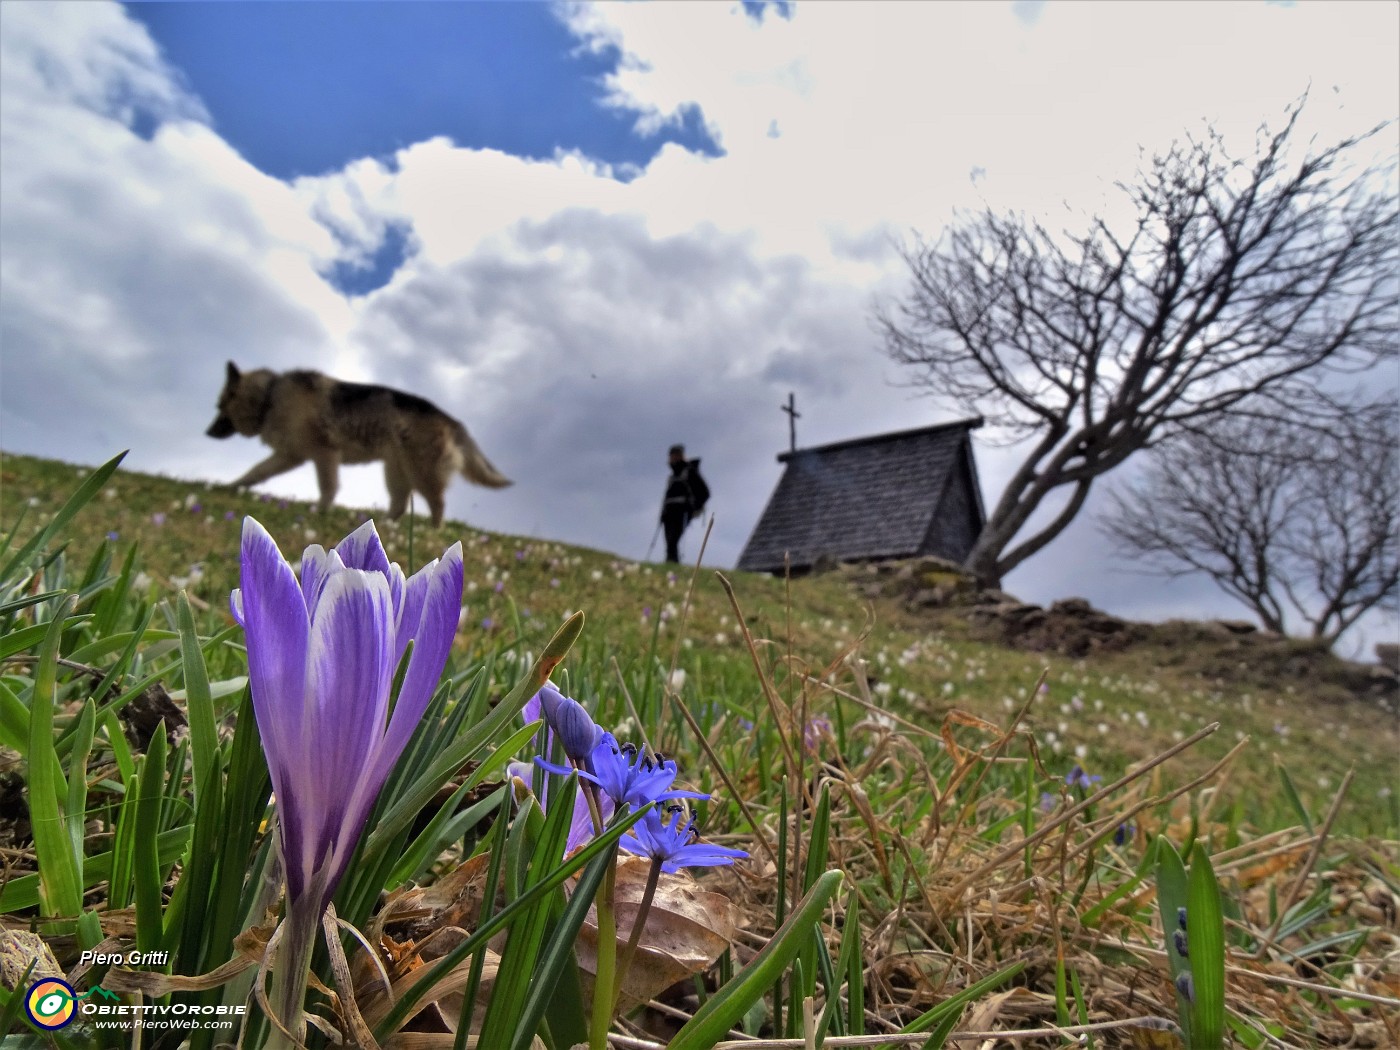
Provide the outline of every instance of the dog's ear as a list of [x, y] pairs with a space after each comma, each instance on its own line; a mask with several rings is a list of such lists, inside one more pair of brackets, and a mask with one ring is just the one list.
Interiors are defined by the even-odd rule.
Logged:
[[234, 383], [239, 379], [241, 374], [238, 368], [234, 362], [230, 360], [226, 362], [226, 378], [229, 383]]

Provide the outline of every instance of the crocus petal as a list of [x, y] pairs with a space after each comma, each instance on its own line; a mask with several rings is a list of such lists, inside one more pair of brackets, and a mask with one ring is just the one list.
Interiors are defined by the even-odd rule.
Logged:
[[388, 701], [394, 668], [391, 662], [389, 627], [391, 613], [389, 588], [384, 575], [350, 569], [328, 578], [311, 627], [306, 671], [308, 703], [303, 724], [309, 767], [320, 778], [322, 789], [342, 798], [346, 795], [347, 776], [358, 778], [382, 738], [388, 715]]
[[381, 749], [375, 760], [375, 772], [382, 782], [410, 739], [437, 687], [456, 633], [460, 612], [463, 581], [462, 549], [460, 542], [450, 547], [441, 558], [428, 565], [407, 582], [409, 590], [414, 590], [420, 577], [427, 579], [420, 620], [411, 635], [414, 645]]
[[306, 605], [310, 613], [329, 573], [326, 563], [328, 552], [320, 544], [305, 547], [301, 562], [300, 583]]
[[327, 885], [333, 888], [341, 876], [385, 777], [375, 775], [374, 757], [383, 735], [393, 671], [389, 626], [392, 614], [388, 583], [382, 574], [349, 569], [335, 574], [326, 582], [312, 626], [307, 673], [311, 702], [307, 720], [305, 769], [309, 778], [306, 793], [317, 799], [317, 810], [324, 822], [319, 834], [305, 836], [300, 857], [310, 872], [322, 867]]
[[299, 738], [301, 714], [304, 703], [305, 672], [310, 625], [295, 576], [265, 528], [249, 516], [244, 521], [241, 549], [241, 585], [236, 602], [246, 633], [250, 684], [255, 714], [268, 758], [274, 787], [280, 798], [289, 786], [283, 782], [285, 772], [300, 761], [300, 749], [294, 745]]
[[364, 570], [387, 575], [390, 570], [390, 564], [372, 519], [366, 521], [337, 544], [335, 549], [346, 567]]

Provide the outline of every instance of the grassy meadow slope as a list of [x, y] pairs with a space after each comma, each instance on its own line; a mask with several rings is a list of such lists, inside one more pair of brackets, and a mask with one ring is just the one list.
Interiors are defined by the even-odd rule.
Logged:
[[[882, 1035], [892, 1045], [983, 1045], [959, 1033], [1015, 1030], [1018, 1047], [1061, 1047], [1077, 1024], [1095, 1047], [1181, 1047], [1171, 1017], [1190, 1029], [1211, 1008], [1218, 1032], [1197, 1050], [1238, 1045], [1396, 1045], [1400, 1034], [1400, 804], [1394, 679], [1295, 642], [1216, 624], [1118, 625], [1077, 606], [1032, 611], [1002, 596], [1000, 619], [976, 612], [956, 579], [932, 566], [857, 567], [788, 581], [736, 572], [676, 571], [565, 544], [408, 520], [376, 523], [390, 558], [412, 571], [459, 539], [464, 546], [465, 606], [445, 681], [388, 793], [415, 806], [381, 835], [374, 823], [336, 904], [340, 916], [364, 929], [394, 895], [450, 886], [497, 845], [522, 870], [530, 808], [499, 779], [481, 786], [506, 817], [487, 828], [473, 780], [528, 752], [526, 729], [498, 748], [455, 751], [480, 728], [505, 738], [560, 625], [581, 610], [585, 626], [552, 678], [606, 727], [677, 759], [684, 786], [716, 796], [699, 807], [705, 840], [749, 851], [748, 861], [702, 874], [701, 885], [730, 899], [737, 923], [711, 955], [626, 1021], [628, 1046], [735, 1046], [733, 1034], [788, 1039], [765, 1047], [819, 1045], [813, 1003], [829, 1036]], [[9, 539], [0, 616], [0, 935], [41, 937], [58, 973], [91, 983], [113, 975], [73, 971], [79, 948], [101, 942], [176, 945], [168, 971], [185, 976], [212, 971], [277, 911], [243, 858], [268, 858], [266, 774], [246, 700], [244, 639], [229, 613], [244, 514], [259, 519], [294, 563], [308, 543], [334, 544], [368, 515], [119, 470], [104, 480], [90, 468], [0, 454], [0, 529]], [[1169, 966], [1188, 878], [1173, 848], [1188, 856], [1196, 1014]], [[376, 1039], [426, 1033], [409, 1004], [388, 1008], [375, 980], [353, 990], [372, 1006]], [[83, 486], [93, 498], [39, 551], [15, 555]], [[472, 927], [452, 903], [395, 943], [410, 962], [430, 929]], [[578, 977], [542, 1026], [550, 1050], [567, 1048]], [[1112, 641], [1057, 647], [1053, 631], [1078, 616]], [[245, 1004], [252, 975], [198, 993], [205, 1004]], [[226, 806], [193, 788], [199, 762], [225, 776]], [[244, 836], [215, 870], [203, 835]], [[18, 1022], [19, 996], [0, 987], [0, 1033]], [[189, 732], [152, 733], [159, 711], [181, 723], [188, 708]], [[565, 932], [555, 956], [573, 967], [574, 932]], [[534, 956], [514, 954], [522, 989]], [[142, 974], [156, 997], [174, 987]]]
[[[1061, 776], [1075, 765], [1111, 778], [1211, 722], [1221, 729], [1173, 763], [1182, 777], [1200, 773], [1244, 740], [1215, 805], [1241, 807], [1264, 827], [1289, 819], [1273, 767], [1284, 765], [1309, 811], [1322, 813], [1348, 769], [1357, 771], [1339, 818], [1341, 827], [1362, 834], [1395, 834], [1400, 822], [1396, 785], [1397, 719], [1385, 703], [1351, 698], [1334, 683], [1339, 662], [1296, 643], [1251, 649], [1182, 627], [1157, 629], [1142, 644], [1081, 659], [1011, 649], [979, 640], [959, 608], [912, 612], [899, 600], [859, 594], [847, 574], [828, 574], [785, 582], [766, 576], [726, 571], [762, 661], [776, 667], [789, 653], [812, 673], [833, 669], [833, 684], [928, 728], [938, 728], [953, 708], [1004, 725], [1043, 670], [1047, 682], [1022, 723], [1035, 734], [1046, 771]], [[391, 558], [416, 566], [456, 539], [464, 541], [467, 582], [459, 647], [476, 654], [499, 647], [522, 654], [536, 653], [567, 613], [582, 609], [588, 622], [574, 657], [617, 664], [629, 677], [645, 667], [675, 664], [684, 674], [683, 694], [704, 709], [706, 695], [745, 698], [758, 711], [759, 681], [734, 608], [715, 572], [700, 570], [685, 623], [680, 620], [691, 574], [552, 541], [489, 534], [449, 520], [439, 529], [405, 520], [377, 522]], [[199, 483], [119, 471], [98, 500], [69, 526], [70, 557], [82, 563], [105, 541], [121, 556], [134, 544], [151, 597], [170, 596], [179, 588], [227, 619], [227, 595], [236, 582], [239, 528], [244, 513], [260, 519], [291, 558], [309, 543], [332, 544], [366, 517], [360, 509], [336, 507], [323, 516], [312, 507]], [[0, 527], [8, 532], [23, 511], [33, 528], [67, 498], [87, 468], [7, 454], [0, 461]]]

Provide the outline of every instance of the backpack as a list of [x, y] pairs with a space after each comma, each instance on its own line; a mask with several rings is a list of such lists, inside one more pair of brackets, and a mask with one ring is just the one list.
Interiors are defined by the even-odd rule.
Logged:
[[700, 459], [690, 460], [687, 464], [686, 478], [690, 496], [688, 509], [691, 519], [700, 516], [710, 496], [710, 489], [699, 473], [699, 467]]

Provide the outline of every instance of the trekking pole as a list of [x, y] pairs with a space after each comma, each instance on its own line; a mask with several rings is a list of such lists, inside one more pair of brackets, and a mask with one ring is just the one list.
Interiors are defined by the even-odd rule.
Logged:
[[656, 544], [661, 532], [662, 524], [659, 522], [647, 551], [645, 561], [650, 561]]

